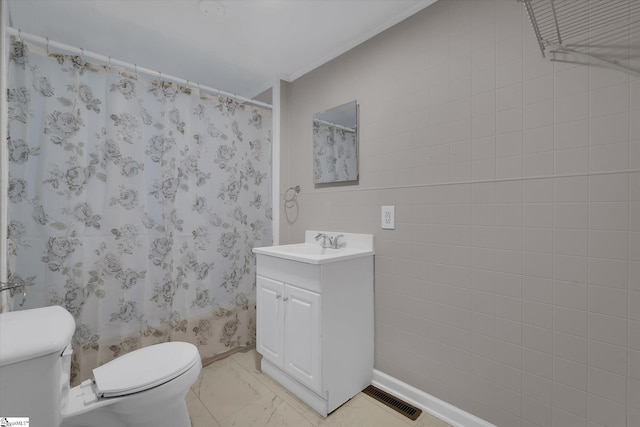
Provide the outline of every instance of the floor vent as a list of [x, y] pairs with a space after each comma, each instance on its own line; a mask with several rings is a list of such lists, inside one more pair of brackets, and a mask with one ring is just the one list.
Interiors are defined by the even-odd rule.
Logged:
[[370, 385], [362, 391], [368, 395], [412, 420], [416, 420], [423, 411], [403, 401], [384, 391], [379, 389], [372, 385]]

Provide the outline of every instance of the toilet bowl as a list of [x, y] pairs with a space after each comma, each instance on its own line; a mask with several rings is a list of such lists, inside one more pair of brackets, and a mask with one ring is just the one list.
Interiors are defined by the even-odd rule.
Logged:
[[0, 314], [0, 416], [29, 417], [30, 424], [54, 427], [190, 427], [185, 398], [188, 390], [198, 377], [202, 366], [197, 347], [184, 342], [171, 342], [153, 345], [126, 354], [93, 370], [93, 378], [69, 389], [69, 375], [71, 352], [70, 342], [75, 328], [74, 318], [60, 306], [34, 309]]

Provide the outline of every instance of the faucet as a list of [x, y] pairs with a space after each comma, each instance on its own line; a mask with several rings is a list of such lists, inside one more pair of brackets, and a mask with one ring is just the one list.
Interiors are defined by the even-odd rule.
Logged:
[[339, 238], [344, 237], [342, 234], [332, 237], [324, 233], [318, 233], [318, 234], [315, 238], [316, 242], [322, 239], [321, 246], [324, 248], [338, 249], [341, 245], [339, 242]]

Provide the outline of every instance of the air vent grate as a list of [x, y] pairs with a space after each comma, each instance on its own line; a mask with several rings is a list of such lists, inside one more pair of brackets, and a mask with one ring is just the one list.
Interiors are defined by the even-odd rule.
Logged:
[[384, 391], [379, 389], [372, 385], [370, 385], [362, 391], [368, 395], [412, 420], [416, 420], [421, 414], [423, 411], [403, 401]]

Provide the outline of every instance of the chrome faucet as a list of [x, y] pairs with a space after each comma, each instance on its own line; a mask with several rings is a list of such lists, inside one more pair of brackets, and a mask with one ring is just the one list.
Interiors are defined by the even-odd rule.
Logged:
[[344, 236], [341, 234], [334, 237], [332, 237], [324, 233], [318, 233], [318, 234], [315, 238], [316, 242], [322, 239], [321, 245], [323, 248], [327, 248], [336, 249], [340, 248], [341, 244], [339, 243], [339, 239]]

